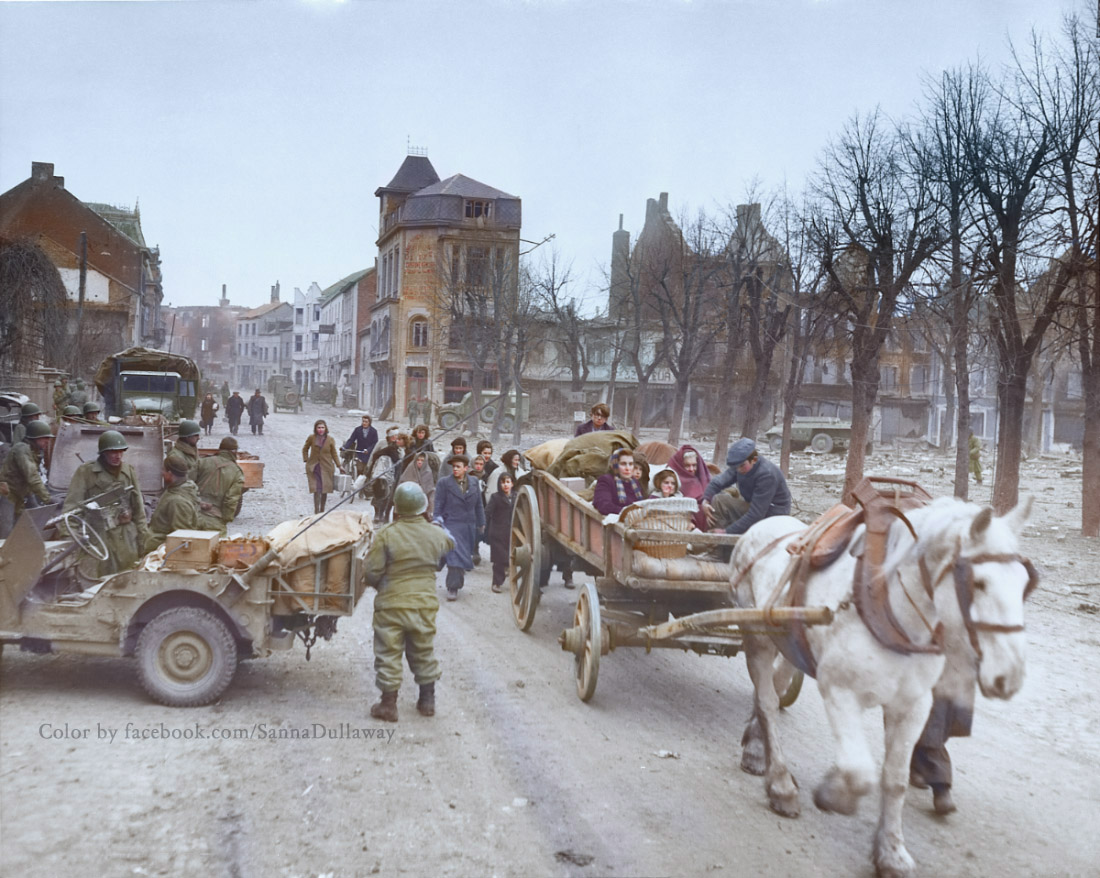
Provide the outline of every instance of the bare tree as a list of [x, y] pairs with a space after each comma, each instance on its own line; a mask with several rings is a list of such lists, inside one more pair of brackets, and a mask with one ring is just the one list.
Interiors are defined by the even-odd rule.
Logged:
[[852, 401], [852, 424], [844, 487], [846, 498], [862, 477], [866, 446], [879, 385], [879, 352], [892, 326], [893, 318], [917, 271], [940, 244], [930, 180], [921, 160], [921, 151], [913, 149], [914, 140], [888, 124], [876, 113], [852, 120], [827, 152], [818, 184], [824, 208], [814, 227], [824, 266], [850, 326]]
[[584, 318], [575, 298], [566, 296], [566, 291], [572, 282], [572, 267], [562, 265], [559, 253], [555, 250], [549, 256], [528, 267], [527, 276], [532, 300], [535, 306], [547, 314], [554, 323], [554, 331], [547, 341], [559, 352], [559, 360], [564, 360], [569, 370], [571, 391], [578, 392], [583, 390], [589, 378], [589, 357], [586, 333], [588, 321]]
[[639, 260], [626, 260], [623, 266], [623, 281], [620, 289], [625, 305], [615, 316], [616, 364], [624, 361], [632, 368], [637, 385], [634, 406], [631, 415], [631, 430], [636, 434], [640, 431], [647, 399], [649, 383], [656, 371], [667, 360], [662, 335], [659, 329], [655, 332], [653, 327], [649, 304], [644, 292], [643, 278], [649, 276]]
[[642, 256], [651, 301], [660, 323], [666, 360], [673, 375], [674, 385], [668, 443], [680, 445], [682, 418], [692, 380], [723, 328], [718, 290], [720, 274], [725, 268], [720, 254], [724, 248], [722, 237], [713, 222], [701, 212], [690, 222], [682, 221], [676, 235], [665, 242], [665, 246], [647, 247]]
[[0, 240], [0, 375], [11, 377], [17, 373], [31, 373], [36, 366], [63, 368], [69, 367], [68, 354], [72, 347], [68, 333], [67, 295], [58, 271], [41, 247], [29, 240]]

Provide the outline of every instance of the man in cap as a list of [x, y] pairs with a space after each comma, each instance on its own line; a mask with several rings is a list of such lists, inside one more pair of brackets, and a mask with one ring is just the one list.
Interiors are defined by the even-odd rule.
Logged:
[[50, 504], [51, 500], [42, 477], [41, 467], [50, 442], [53, 437], [49, 425], [43, 420], [35, 420], [28, 423], [25, 440], [14, 445], [0, 467], [0, 495], [7, 497], [14, 507], [14, 519], [17, 520], [27, 506], [27, 501], [33, 496], [42, 505]]
[[26, 402], [21, 407], [20, 422], [13, 428], [13, 445], [25, 440], [27, 427], [31, 422], [41, 419], [42, 415], [40, 407], [36, 404], [32, 402]]
[[89, 424], [109, 426], [108, 422], [100, 418], [101, 410], [99, 404], [93, 401], [88, 401], [83, 406], [83, 414], [84, 418]]
[[[730, 534], [743, 534], [754, 524], [767, 517], [790, 514], [791, 496], [783, 473], [776, 465], [758, 455], [754, 440], [742, 437], [727, 451], [727, 470], [711, 479], [703, 493], [703, 507], [712, 526], [712, 532], [724, 532]], [[747, 508], [714, 498], [735, 484]]]
[[178, 459], [183, 461], [187, 479], [194, 480], [199, 462], [199, 457], [197, 447], [201, 433], [201, 429], [198, 423], [192, 420], [182, 420], [179, 425], [178, 438], [166, 458], [166, 462], [171, 459]]
[[199, 529], [199, 497], [196, 485], [188, 479], [186, 463], [181, 457], [170, 456], [165, 460], [162, 472], [165, 489], [149, 522], [149, 531], [145, 538], [143, 552], [147, 553], [155, 550], [164, 543], [168, 534], [176, 530], [190, 530]]
[[107, 510], [113, 523], [102, 535], [108, 551], [108, 558], [98, 563], [95, 576], [102, 577], [133, 567], [139, 560], [149, 532], [141, 491], [134, 468], [123, 462], [123, 455], [128, 446], [123, 435], [115, 430], [108, 430], [99, 436], [97, 458], [78, 467], [73, 476], [63, 507], [63, 512], [79, 511], [85, 502], [118, 488], [125, 491]]
[[405, 481], [395, 490], [395, 520], [377, 532], [365, 560], [364, 575], [367, 583], [378, 589], [373, 617], [376, 684], [382, 694], [380, 701], [371, 707], [371, 717], [390, 722], [398, 722], [397, 697], [403, 674], [402, 655], [406, 656], [419, 688], [418, 712], [433, 717], [435, 710], [434, 687], [441, 674], [433, 647], [439, 603], [434, 579], [455, 544], [449, 533], [426, 520], [427, 498], [418, 484]]
[[240, 396], [239, 391], [233, 391], [231, 396], [225, 406], [226, 415], [230, 426], [231, 433], [236, 434], [239, 427], [242, 416], [246, 406], [245, 402]]
[[200, 502], [199, 517], [199, 529], [218, 530], [223, 537], [227, 532], [227, 525], [234, 520], [240, 510], [243, 493], [243, 473], [236, 460], [237, 440], [231, 436], [221, 439], [218, 455], [201, 458], [195, 477]]

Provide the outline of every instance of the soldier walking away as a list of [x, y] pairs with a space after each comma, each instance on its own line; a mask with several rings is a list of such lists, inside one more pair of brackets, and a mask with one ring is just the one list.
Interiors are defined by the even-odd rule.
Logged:
[[50, 441], [54, 438], [46, 421], [36, 420], [29, 423], [25, 440], [14, 445], [0, 466], [0, 494], [14, 506], [13, 524], [21, 516], [27, 505], [48, 505], [51, 500], [43, 479], [41, 469]]
[[199, 464], [199, 457], [197, 447], [199, 441], [201, 430], [198, 423], [192, 420], [182, 420], [179, 425], [178, 439], [166, 457], [166, 461], [173, 459], [182, 460], [187, 478], [193, 481]]
[[238, 430], [243, 413], [246, 407], [245, 401], [240, 396], [239, 391], [233, 391], [231, 396], [227, 402], [225, 407], [231, 433], [236, 434]]
[[237, 440], [232, 437], [225, 437], [220, 441], [218, 455], [201, 458], [196, 472], [195, 481], [199, 495], [199, 528], [207, 530], [216, 529], [222, 536], [226, 535], [228, 526], [239, 514], [242, 504], [244, 475], [236, 460]]
[[982, 446], [979, 437], [978, 439], [971, 430], [968, 441], [969, 469], [970, 474], [974, 476], [978, 485], [983, 485], [983, 480], [981, 462], [980, 458]]
[[469, 458], [462, 454], [451, 456], [449, 461], [453, 474], [440, 479], [436, 487], [434, 519], [447, 529], [454, 541], [454, 548], [446, 555], [447, 571], [446, 584], [448, 601], [455, 601], [464, 583], [465, 572], [473, 568], [473, 556], [476, 550], [478, 535], [485, 527], [485, 520], [480, 483], [468, 473]]
[[261, 395], [261, 390], [257, 388], [247, 404], [250, 421], [250, 425], [253, 435], [263, 435], [263, 428], [264, 420], [269, 414], [266, 399]]
[[165, 542], [167, 535], [177, 530], [198, 530], [199, 495], [195, 483], [188, 479], [186, 466], [182, 458], [169, 456], [164, 463], [162, 474], [166, 487], [149, 522], [149, 531], [144, 544], [144, 553], [152, 552]]
[[398, 722], [397, 698], [403, 675], [402, 654], [406, 657], [419, 689], [417, 709], [424, 716], [435, 716], [435, 683], [442, 675], [434, 652], [434, 640], [439, 602], [436, 594], [435, 575], [444, 565], [447, 554], [454, 549], [455, 543], [445, 530], [428, 522], [424, 514], [427, 510], [427, 497], [417, 484], [408, 481], [398, 486], [395, 495], [395, 520], [378, 531], [365, 560], [364, 573], [367, 583], [378, 589], [373, 617], [376, 684], [381, 692], [381, 700], [370, 708], [371, 717], [389, 722]]
[[106, 430], [99, 438], [97, 459], [80, 465], [74, 474], [62, 510], [67, 512], [80, 510], [85, 502], [116, 489], [124, 489], [121, 498], [114, 506], [108, 508], [113, 523], [103, 535], [109, 558], [98, 563], [96, 576], [102, 577], [133, 567], [139, 560], [149, 532], [140, 488], [134, 468], [122, 460], [128, 446], [123, 435], [116, 430]]

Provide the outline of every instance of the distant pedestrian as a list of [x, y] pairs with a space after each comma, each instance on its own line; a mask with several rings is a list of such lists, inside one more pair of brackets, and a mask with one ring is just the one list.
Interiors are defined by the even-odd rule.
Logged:
[[230, 430], [233, 434], [237, 433], [246, 405], [245, 401], [240, 396], [239, 391], [233, 391], [231, 396], [226, 404], [226, 414], [228, 419]]
[[220, 408], [219, 404], [216, 402], [212, 393], [208, 392], [205, 395], [200, 408], [200, 425], [208, 436], [210, 435], [216, 418], [216, 415]]
[[247, 404], [250, 420], [250, 425], [253, 435], [263, 435], [263, 430], [264, 420], [269, 414], [266, 400], [261, 393], [261, 390], [257, 388]]
[[510, 560], [511, 521], [515, 495], [514, 490], [514, 478], [505, 470], [497, 479], [497, 489], [490, 499], [486, 511], [485, 542], [489, 544], [492, 569], [491, 588], [493, 592], [501, 592]]
[[982, 447], [980, 439], [971, 431], [969, 435], [968, 443], [969, 469], [970, 474], [974, 476], [978, 485], [983, 485], [983, 477], [980, 457]]
[[230, 388], [227, 381], [223, 381], [223, 384], [220, 390], [220, 394], [222, 402], [222, 407], [223, 411], [227, 408], [230, 395]]
[[314, 514], [324, 512], [328, 494], [333, 492], [335, 487], [334, 478], [337, 468], [343, 473], [335, 441], [329, 434], [326, 422], [320, 419], [315, 422], [313, 431], [304, 444], [302, 454], [310, 490], [314, 499]]

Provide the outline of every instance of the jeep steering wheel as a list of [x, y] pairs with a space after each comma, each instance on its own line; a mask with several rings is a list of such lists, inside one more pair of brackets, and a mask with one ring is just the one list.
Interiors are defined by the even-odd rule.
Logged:
[[103, 538], [91, 524], [74, 511], [70, 511], [61, 517], [70, 536], [80, 549], [100, 561], [108, 560], [110, 554]]

